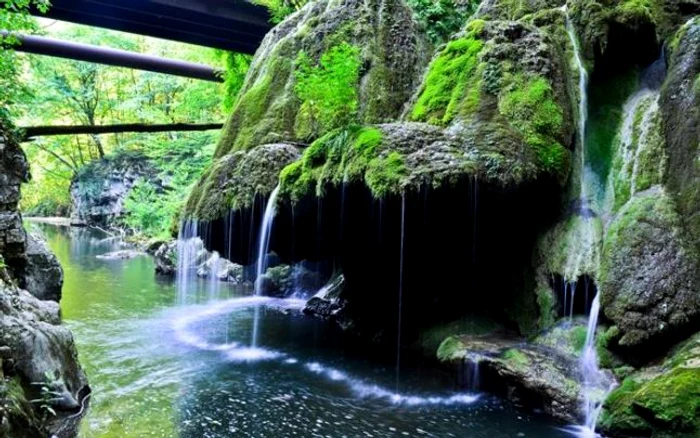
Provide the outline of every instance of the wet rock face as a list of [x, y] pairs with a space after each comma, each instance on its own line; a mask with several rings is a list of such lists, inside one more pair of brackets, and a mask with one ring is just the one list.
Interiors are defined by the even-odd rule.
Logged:
[[74, 180], [71, 185], [72, 212], [71, 219], [74, 224], [107, 227], [113, 226], [123, 213], [124, 202], [133, 186], [141, 179], [146, 179], [155, 185], [157, 189], [164, 187], [164, 182], [158, 178], [158, 172], [146, 157], [136, 154], [129, 154], [106, 159], [86, 166]]
[[661, 93], [661, 105], [663, 117], [664, 135], [667, 143], [668, 169], [665, 182], [681, 213], [684, 224], [695, 240], [696, 244], [700, 246], [700, 164], [700, 150], [698, 146], [700, 138], [700, 19], [696, 18], [681, 28], [678, 32], [677, 46], [670, 56], [670, 65], [666, 83]]
[[[50, 301], [41, 301], [24, 291], [0, 279], [0, 332], [4, 335], [0, 341], [0, 348], [6, 350], [2, 363], [4, 367], [6, 382], [13, 381], [20, 390], [20, 394], [0, 394], [0, 399], [7, 397], [10, 403], [21, 403], [38, 397], [38, 388], [44, 386], [59, 394], [51, 405], [58, 413], [59, 419], [75, 412], [80, 409], [82, 399], [89, 391], [86, 377], [77, 360], [77, 354], [71, 332], [60, 324], [59, 308], [57, 303]], [[22, 436], [23, 430], [14, 430], [12, 425], [23, 417], [29, 419], [29, 424], [46, 435], [45, 426], [41, 420], [43, 413], [37, 405], [26, 405], [24, 411], [4, 411], [0, 407], [0, 424], [9, 424], [10, 436]]]
[[[48, 417], [39, 405], [28, 401], [40, 398], [39, 389], [44, 387], [58, 394], [50, 404], [57, 413], [57, 425], [64, 418], [76, 412], [89, 389], [85, 375], [77, 359], [77, 354], [71, 332], [60, 324], [59, 306], [54, 300], [59, 300], [62, 281], [62, 272], [55, 258], [38, 236], [26, 236], [17, 207], [20, 196], [20, 184], [28, 179], [28, 168], [24, 155], [18, 145], [6, 136], [0, 134], [0, 256], [0, 268], [0, 436], [49, 436], [54, 432], [45, 422]], [[30, 289], [36, 297], [16, 285]]]
[[184, 213], [185, 217], [195, 217], [201, 220], [211, 220], [224, 217], [234, 208], [240, 209], [248, 207], [254, 203], [256, 196], [269, 194], [278, 183], [280, 171], [288, 164], [298, 159], [300, 154], [296, 145], [282, 144], [261, 145], [249, 151], [242, 150], [233, 152], [220, 158], [206, 171], [189, 196]]
[[559, 351], [555, 348], [537, 343], [526, 343], [521, 339], [505, 333], [489, 333], [483, 335], [453, 336], [444, 340], [437, 353], [440, 360], [460, 364], [467, 364], [471, 367], [478, 366], [479, 389], [501, 393], [517, 404], [532, 409], [539, 409], [556, 418], [572, 423], [578, 421], [580, 407], [582, 403], [578, 379], [579, 371], [577, 359], [574, 355]]
[[40, 234], [28, 234], [26, 254], [28, 261], [23, 271], [21, 286], [33, 295], [42, 300], [60, 301], [63, 282], [63, 271], [55, 255], [51, 252], [46, 243]]
[[647, 342], [674, 335], [696, 325], [700, 318], [700, 263], [698, 248], [688, 239], [671, 199], [658, 187], [638, 194], [623, 208], [610, 226], [606, 236], [601, 263], [600, 279], [601, 303], [605, 315], [617, 325], [621, 332], [618, 342], [620, 346], [637, 347]]
[[155, 270], [157, 274], [167, 276], [172, 276], [176, 274], [177, 268], [177, 241], [162, 243], [154, 254]]
[[0, 126], [0, 252], [10, 266], [17, 259], [23, 259], [23, 254], [26, 247], [26, 235], [22, 225], [21, 217], [16, 208], [20, 199], [20, 185], [29, 180], [29, 171], [24, 152], [3, 132]]
[[670, 354], [656, 365], [643, 368], [631, 373], [613, 392], [606, 401], [599, 423], [602, 430], [609, 436], [652, 436], [697, 437], [700, 431], [700, 334], [696, 334], [688, 340], [672, 349]]

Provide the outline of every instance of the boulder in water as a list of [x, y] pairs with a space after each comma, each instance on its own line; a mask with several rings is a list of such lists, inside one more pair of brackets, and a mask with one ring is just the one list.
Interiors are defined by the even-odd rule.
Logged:
[[96, 258], [103, 260], [126, 260], [131, 259], [142, 256], [147, 255], [147, 253], [141, 251], [135, 250], [120, 250], [96, 256]]

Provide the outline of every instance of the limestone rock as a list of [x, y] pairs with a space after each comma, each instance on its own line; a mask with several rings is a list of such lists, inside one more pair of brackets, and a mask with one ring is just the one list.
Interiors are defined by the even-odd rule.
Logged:
[[504, 333], [490, 333], [483, 335], [461, 336], [451, 336], [444, 340], [437, 351], [438, 357], [442, 361], [459, 363], [467, 361], [478, 365], [480, 375], [490, 376], [491, 381], [483, 382], [488, 387], [505, 388], [505, 395], [516, 403], [531, 408], [541, 409], [548, 414], [568, 422], [577, 422], [582, 401], [578, 379], [578, 363], [575, 357], [565, 354], [554, 348], [544, 345], [525, 343], [520, 339]]
[[197, 275], [200, 277], [213, 278], [219, 281], [225, 281], [235, 284], [239, 284], [243, 282], [243, 278], [244, 270], [243, 266], [233, 263], [226, 259], [221, 257], [216, 253], [212, 253], [197, 269]]
[[700, 435], [700, 333], [676, 346], [672, 351], [659, 365], [645, 367], [633, 373], [624, 380], [621, 385], [612, 392], [606, 401], [599, 423], [600, 429], [611, 436], [639, 436], [694, 437]]
[[194, 189], [190, 194], [185, 209], [185, 216], [208, 220], [216, 219], [225, 216], [232, 208], [243, 208], [251, 205], [257, 195], [268, 195], [278, 183], [280, 171], [288, 164], [299, 158], [299, 151], [294, 145], [284, 144], [270, 144], [259, 146], [249, 151], [242, 150], [233, 152], [218, 159], [204, 174]]
[[168, 276], [176, 275], [177, 267], [177, 241], [172, 241], [161, 244], [154, 254], [155, 268], [156, 273], [161, 275]]
[[103, 260], [125, 260], [134, 258], [146, 255], [146, 253], [136, 250], [120, 250], [96, 256], [96, 258]]
[[700, 72], [700, 19], [695, 18], [679, 30], [675, 40], [677, 45], [671, 56], [669, 70], [666, 83], [661, 92], [661, 104], [668, 159], [668, 170], [665, 183], [670, 195], [675, 199], [683, 223], [694, 239], [697, 245], [700, 246], [700, 165], [700, 148], [700, 91]]
[[124, 202], [132, 187], [141, 179], [145, 179], [162, 189], [164, 182], [159, 178], [158, 173], [154, 166], [145, 156], [135, 153], [127, 153], [97, 161], [84, 167], [71, 183], [72, 215], [71, 220], [74, 224], [110, 227], [124, 214]]
[[698, 248], [689, 241], [672, 201], [660, 187], [656, 187], [638, 194], [622, 208], [608, 229], [605, 239], [601, 263], [600, 280], [601, 305], [606, 316], [615, 323], [621, 332], [620, 346], [639, 346], [647, 341], [670, 336], [700, 321], [700, 260], [698, 256]]
[[59, 302], [61, 297], [61, 292], [63, 284], [63, 271], [56, 257], [49, 249], [42, 236], [36, 233], [28, 234], [26, 254], [28, 262], [23, 271], [21, 280], [22, 287], [41, 300], [51, 300]]

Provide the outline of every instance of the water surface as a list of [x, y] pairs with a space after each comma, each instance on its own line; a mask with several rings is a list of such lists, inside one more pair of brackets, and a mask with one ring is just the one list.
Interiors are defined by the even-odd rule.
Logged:
[[[189, 283], [189, 305], [177, 305], [177, 290], [173, 281], [155, 278], [153, 261], [148, 257], [112, 261], [96, 259], [97, 255], [120, 249], [120, 243], [95, 230], [40, 225], [65, 270], [62, 306], [64, 321], [73, 330], [81, 359], [93, 390], [90, 408], [82, 423], [81, 437], [454, 437], [527, 437], [550, 438], [567, 436], [557, 425], [537, 416], [524, 413], [492, 397], [466, 392], [452, 386], [452, 379], [434, 371], [403, 366], [398, 393], [392, 364], [346, 352], [332, 328], [297, 311], [298, 302], [251, 297], [252, 291], [223, 284], [212, 285], [200, 280]], [[259, 331], [256, 349], [250, 346], [256, 319]]]

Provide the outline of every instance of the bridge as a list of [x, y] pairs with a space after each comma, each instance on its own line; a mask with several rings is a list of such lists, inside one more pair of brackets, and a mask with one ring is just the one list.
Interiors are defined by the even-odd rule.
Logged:
[[253, 54], [257, 49], [266, 33], [272, 28], [267, 8], [250, 3], [244, 0], [52, 0], [49, 10], [45, 15], [36, 10], [32, 14], [53, 19], [126, 32], [235, 52]]
[[[34, 8], [31, 13], [36, 16], [109, 29], [241, 53], [254, 54], [265, 35], [272, 27], [268, 9], [242, 0], [52, 0], [48, 13], [42, 13]], [[76, 43], [29, 35], [17, 35], [19, 42], [16, 50], [37, 54], [138, 69], [211, 81], [222, 82], [224, 73], [209, 66], [174, 60], [103, 47]], [[222, 123], [192, 124], [181, 123], [168, 125], [127, 124], [103, 126], [53, 126], [23, 127], [25, 142], [39, 136], [136, 132], [197, 131], [221, 128]], [[8, 34], [0, 29], [0, 36]]]

